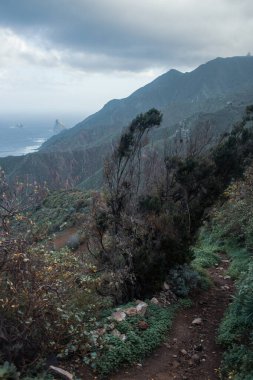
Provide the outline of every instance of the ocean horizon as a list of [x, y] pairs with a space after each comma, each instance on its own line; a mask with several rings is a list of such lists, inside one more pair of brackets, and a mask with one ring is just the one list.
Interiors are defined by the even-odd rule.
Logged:
[[[30, 115], [4, 116], [0, 116], [0, 157], [17, 156], [21, 156], [30, 153], [36, 152], [44, 142], [54, 135], [54, 124], [57, 117], [51, 116]], [[68, 128], [72, 127], [79, 121], [84, 117], [70, 115], [67, 115], [59, 120]]]

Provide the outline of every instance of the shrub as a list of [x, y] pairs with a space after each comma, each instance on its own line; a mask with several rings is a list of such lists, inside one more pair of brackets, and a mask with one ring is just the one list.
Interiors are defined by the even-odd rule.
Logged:
[[213, 237], [207, 229], [203, 228], [200, 231], [197, 243], [192, 247], [194, 258], [192, 264], [195, 269], [207, 268], [215, 265], [215, 264], [220, 262], [220, 258], [218, 254], [221, 250], [220, 243], [215, 239]]
[[73, 251], [77, 250], [79, 248], [80, 244], [80, 239], [78, 234], [75, 234], [71, 236], [67, 242], [67, 247]]
[[231, 379], [238, 380], [251, 379], [253, 364], [253, 305], [252, 301], [253, 289], [253, 265], [248, 263], [249, 267], [244, 267], [244, 271], [240, 273], [240, 278], [237, 284], [237, 290], [233, 301], [230, 305], [226, 314], [220, 326], [219, 332], [218, 341], [225, 346], [227, 350], [224, 356], [221, 368], [222, 373], [225, 379], [229, 374]]
[[8, 362], [4, 362], [1, 366], [0, 364], [0, 379], [5, 380], [17, 380], [19, 379], [19, 375], [15, 366], [12, 364]]
[[201, 278], [199, 274], [195, 271], [189, 266], [189, 265], [186, 264], [182, 265], [178, 265], [170, 269], [168, 276], [167, 276], [166, 280], [170, 286], [173, 293], [180, 297], [184, 297], [188, 296], [190, 292], [200, 286], [201, 282]]
[[0, 320], [2, 328], [3, 342], [1, 350], [2, 359], [15, 363], [19, 369], [37, 359], [49, 352], [56, 352], [62, 357], [70, 354], [86, 352], [87, 332], [89, 328], [89, 324], [93, 323], [99, 310], [103, 303], [96, 293], [96, 289], [99, 279], [95, 272], [95, 266], [83, 263], [80, 258], [66, 249], [56, 252], [48, 252], [39, 247], [22, 250], [20, 246], [15, 246], [12, 245], [8, 253], [8, 257], [1, 271], [0, 284], [0, 291], [1, 295], [0, 304], [1, 315]]

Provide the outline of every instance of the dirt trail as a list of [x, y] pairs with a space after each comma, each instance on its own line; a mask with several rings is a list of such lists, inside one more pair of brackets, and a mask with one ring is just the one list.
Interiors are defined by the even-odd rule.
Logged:
[[[222, 257], [221, 263], [218, 267], [210, 269], [209, 272], [214, 284], [207, 292], [201, 292], [196, 298], [191, 308], [184, 310], [178, 314], [170, 332], [163, 345], [154, 352], [151, 357], [132, 367], [123, 369], [118, 373], [110, 377], [110, 380], [170, 380], [174, 379], [181, 380], [218, 380], [219, 378], [217, 371], [220, 365], [222, 355], [222, 351], [215, 341], [219, 324], [230, 301], [233, 290], [233, 284], [230, 278], [226, 278], [226, 271], [228, 264], [226, 257]], [[198, 325], [192, 325], [193, 320], [200, 317], [203, 322]]]
[[53, 240], [53, 245], [55, 250], [58, 250], [66, 246], [70, 238], [75, 235], [78, 231], [78, 228], [76, 227], [72, 227], [57, 233], [54, 239]]

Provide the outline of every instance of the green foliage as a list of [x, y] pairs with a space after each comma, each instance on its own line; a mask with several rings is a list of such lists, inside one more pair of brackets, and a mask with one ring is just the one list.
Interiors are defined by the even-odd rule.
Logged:
[[252, 301], [253, 289], [253, 265], [251, 264], [248, 269], [241, 277], [237, 284], [237, 290], [235, 298], [233, 302], [230, 306], [228, 310], [227, 314], [221, 326], [219, 336], [219, 341], [224, 344], [230, 345], [234, 342], [244, 342], [251, 338], [251, 344], [253, 344], [253, 305]]
[[170, 269], [167, 277], [166, 280], [170, 286], [171, 289], [173, 293], [180, 297], [184, 297], [188, 296], [190, 292], [201, 286], [201, 278], [199, 274], [195, 271], [189, 266], [189, 265], [186, 264], [182, 265], [178, 265]]
[[[194, 266], [197, 265], [215, 264], [215, 256], [218, 251], [226, 251], [231, 261], [228, 274], [236, 280], [236, 292], [234, 296], [233, 301], [230, 305], [220, 326], [218, 338], [218, 342], [223, 345], [226, 350], [222, 361], [221, 370], [222, 379], [244, 380], [252, 378], [253, 358], [253, 305], [252, 301], [253, 291], [253, 272], [251, 242], [252, 237], [251, 226], [252, 222], [253, 202], [252, 184], [253, 179], [252, 166], [250, 166], [244, 175], [244, 179], [233, 183], [225, 192], [226, 202], [213, 210], [210, 223], [205, 225], [200, 234], [196, 247], [193, 248], [195, 255]], [[235, 131], [235, 136], [238, 132], [239, 131]]]
[[[177, 294], [185, 296], [200, 283], [202, 275], [198, 275], [184, 263], [190, 262], [192, 253], [190, 247], [206, 210], [216, 202], [232, 178], [238, 178], [251, 159], [253, 148], [253, 133], [247, 124], [252, 118], [252, 108], [248, 107], [244, 120], [211, 152], [206, 152], [204, 157], [166, 158], [164, 168], [165, 175], [151, 185], [148, 192], [139, 193], [145, 182], [145, 172], [141, 163], [143, 139], [152, 127], [160, 125], [162, 117], [159, 111], [153, 109], [136, 117], [122, 135], [110, 159], [105, 163], [105, 174], [107, 181], [106, 200], [102, 195], [95, 198], [100, 207], [87, 217], [86, 212], [93, 203], [89, 195], [75, 190], [50, 194], [34, 213], [31, 229], [38, 241], [49, 233], [86, 221], [85, 239], [90, 254], [94, 256], [105, 270], [100, 279], [93, 265], [86, 263], [80, 253], [67, 250], [52, 252], [43, 246], [29, 247], [25, 239], [16, 240], [13, 234], [11, 244], [7, 233], [0, 243], [1, 256], [0, 291], [0, 323], [4, 326], [3, 359], [13, 361], [19, 369], [35, 360], [35, 352], [40, 357], [54, 350], [61, 359], [71, 355], [79, 355], [92, 363], [102, 374], [106, 374], [125, 363], [130, 363], [142, 359], [163, 339], [165, 331], [170, 326], [175, 307], [164, 309], [154, 305], [149, 307], [146, 317], [132, 317], [116, 327], [127, 338], [125, 342], [107, 332], [102, 337], [93, 329], [99, 327], [95, 319], [104, 305], [97, 293], [97, 288], [115, 287], [115, 301], [154, 292], [169, 273], [170, 282]], [[232, 257], [237, 267], [231, 267], [234, 276], [240, 277], [237, 295], [221, 328], [221, 341], [231, 349], [244, 346], [246, 353], [252, 342], [252, 308], [250, 302], [252, 291], [252, 274], [248, 267], [253, 246], [253, 199], [252, 195], [253, 173], [247, 172], [244, 181], [232, 185], [224, 195], [230, 200], [213, 215], [213, 232], [209, 234], [206, 228], [194, 250], [194, 268], [201, 268], [216, 264], [220, 248], [228, 246], [228, 242], [240, 247]], [[240, 366], [247, 373], [251, 357], [238, 351], [238, 357], [248, 358], [245, 363], [242, 358], [236, 369], [231, 362], [226, 366], [237, 373]], [[138, 328], [140, 320], [147, 322], [149, 327], [144, 331]], [[2, 225], [8, 233], [8, 224], [3, 213]], [[23, 215], [15, 219], [16, 226], [22, 223]], [[5, 203], [5, 190], [0, 200]], [[79, 242], [73, 242], [76, 248]], [[105, 281], [101, 286], [103, 275]]]
[[206, 233], [204, 229], [202, 229], [199, 236], [197, 243], [193, 246], [192, 251], [193, 249], [194, 258], [192, 262], [193, 267], [197, 269], [206, 268], [211, 267], [220, 262], [220, 258], [218, 254], [219, 251], [221, 250], [220, 245], [210, 234]]
[[157, 110], [153, 108], [143, 114], [138, 115], [125, 130], [122, 134], [117, 145], [114, 150], [111, 157], [105, 160], [104, 171], [107, 193], [107, 203], [113, 218], [115, 232], [117, 231], [120, 221], [122, 213], [133, 197], [137, 195], [139, 187], [140, 174], [140, 155], [144, 137], [145, 137], [152, 128], [159, 126], [162, 120], [162, 114]]
[[[166, 331], [171, 327], [172, 319], [179, 305], [167, 308], [163, 308], [156, 305], [149, 304], [147, 313], [145, 317], [139, 316], [133, 316], [124, 321], [117, 324], [117, 328], [121, 333], [126, 334], [126, 339], [123, 343], [119, 338], [109, 334], [105, 335], [102, 342], [103, 347], [100, 351], [98, 350], [94, 360], [93, 361], [93, 366], [100, 374], [105, 375], [116, 370], [124, 364], [130, 364], [141, 360], [153, 351], [161, 342], [164, 339]], [[138, 327], [138, 322], [143, 321], [147, 322], [149, 327], [145, 330], [140, 330]]]
[[[171, 268], [177, 264], [189, 263], [193, 253], [196, 257], [193, 266], [201, 271], [201, 276], [207, 286], [208, 282], [204, 276], [203, 268], [219, 262], [219, 252], [221, 248], [221, 234], [217, 240], [202, 242], [200, 247], [196, 246], [192, 252], [190, 247], [201, 224], [203, 215], [217, 200], [223, 193], [232, 178], [240, 178], [245, 167], [249, 164], [253, 149], [253, 129], [249, 128], [248, 121], [252, 120], [251, 108], [248, 108], [242, 121], [235, 126], [230, 134], [213, 149], [205, 152], [203, 156], [192, 153], [185, 157], [165, 157], [163, 171], [158, 181], [153, 183], [148, 192], [141, 193], [140, 189], [147, 179], [140, 160], [142, 144], [140, 142], [145, 130], [145, 119], [150, 120], [150, 115], [139, 115], [126, 130], [115, 149], [111, 158], [105, 165], [105, 173], [107, 184], [108, 223], [105, 230], [101, 231], [101, 236], [110, 235], [111, 239], [110, 254], [102, 247], [101, 251], [106, 262], [115, 270], [127, 268], [128, 272], [122, 282], [125, 286], [125, 295], [146, 296], [157, 290]], [[249, 207], [244, 205], [244, 212], [231, 213], [224, 224], [223, 233], [231, 226], [231, 234], [247, 241], [247, 248], [253, 243], [253, 224], [249, 222]], [[244, 217], [244, 234], [235, 227]], [[149, 112], [157, 116], [159, 112]], [[249, 203], [253, 204], [252, 199]]]
[[235, 380], [251, 380], [253, 377], [253, 352], [252, 347], [248, 347], [244, 345], [237, 344], [233, 346], [225, 353], [222, 365], [221, 371], [222, 379], [227, 379], [227, 378]]
[[45, 372], [43, 373], [38, 373], [34, 375], [30, 374], [31, 375], [23, 375], [23, 376], [18, 372], [16, 368], [13, 364], [8, 362], [5, 362], [1, 365], [0, 363], [0, 379], [3, 380], [53, 380], [54, 378], [49, 374]]
[[34, 235], [39, 236], [46, 237], [50, 234], [73, 226], [74, 225], [79, 225], [87, 214], [89, 209], [91, 198], [91, 194], [88, 192], [84, 192], [76, 190], [67, 190], [65, 191], [56, 191], [49, 194], [46, 198], [41, 206], [37, 208], [36, 212], [33, 213], [32, 219], [35, 224], [33, 230]]
[[0, 379], [5, 380], [17, 380], [19, 379], [19, 375], [15, 366], [12, 364], [6, 361], [1, 365], [0, 363]]
[[229, 256], [230, 256], [232, 260], [228, 270], [228, 274], [234, 279], [236, 279], [240, 278], [243, 273], [244, 275], [246, 271], [247, 272], [249, 266], [252, 261], [252, 256], [248, 250], [246, 248], [238, 246], [235, 242], [231, 241], [227, 244], [226, 249], [226, 251], [229, 252]]

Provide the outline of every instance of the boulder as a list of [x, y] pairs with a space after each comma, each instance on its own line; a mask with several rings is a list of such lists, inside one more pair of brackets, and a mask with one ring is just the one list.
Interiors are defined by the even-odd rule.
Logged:
[[169, 290], [170, 288], [169, 284], [166, 282], [164, 282], [163, 287], [164, 290]]
[[140, 302], [136, 307], [137, 314], [143, 316], [145, 315], [147, 310], [148, 304], [144, 302]]
[[125, 334], [121, 334], [117, 329], [115, 329], [112, 331], [112, 335], [118, 338], [122, 341], [124, 342], [126, 340], [126, 336]]
[[200, 318], [196, 318], [192, 321], [192, 325], [201, 325], [202, 323], [202, 319]]
[[127, 309], [124, 309], [124, 311], [127, 315], [128, 316], [133, 316], [137, 314], [137, 310], [136, 307], [131, 307]]
[[104, 328], [98, 328], [96, 331], [96, 332], [98, 336], [102, 336], [106, 333], [106, 329]]
[[126, 319], [126, 313], [122, 311], [117, 311], [113, 313], [112, 316], [112, 317], [115, 321], [120, 322]]
[[153, 297], [150, 301], [150, 303], [155, 305], [159, 305], [159, 300], [155, 297]]
[[149, 327], [148, 323], [145, 321], [139, 321], [138, 324], [138, 328], [141, 330], [147, 330]]

